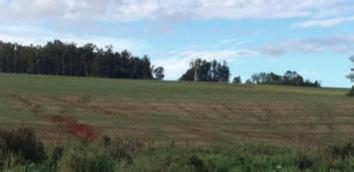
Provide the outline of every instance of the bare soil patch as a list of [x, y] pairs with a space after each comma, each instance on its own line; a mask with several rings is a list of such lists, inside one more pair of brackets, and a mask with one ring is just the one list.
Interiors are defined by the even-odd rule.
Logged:
[[93, 126], [88, 124], [78, 122], [78, 121], [71, 117], [61, 116], [55, 116], [53, 117], [52, 118], [52, 122], [64, 127], [66, 129], [72, 134], [77, 137], [84, 140], [92, 142], [93, 141], [97, 139], [97, 131], [96, 127]]

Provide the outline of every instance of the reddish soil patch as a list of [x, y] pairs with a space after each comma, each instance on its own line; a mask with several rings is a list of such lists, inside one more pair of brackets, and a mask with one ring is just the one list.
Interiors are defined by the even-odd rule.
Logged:
[[97, 136], [96, 128], [94, 126], [82, 123], [77, 122], [76, 120], [70, 117], [60, 116], [54, 116], [52, 119], [53, 122], [60, 125], [64, 126], [67, 129], [75, 136], [81, 139], [92, 142], [92, 141], [96, 140]]

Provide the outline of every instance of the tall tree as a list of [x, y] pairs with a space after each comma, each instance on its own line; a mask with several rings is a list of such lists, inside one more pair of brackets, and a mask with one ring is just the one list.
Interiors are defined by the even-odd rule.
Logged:
[[216, 78], [218, 82], [229, 82], [230, 75], [230, 71], [228, 66], [227, 65], [226, 61], [225, 60], [218, 70], [218, 77]]
[[163, 79], [165, 76], [164, 72], [164, 68], [160, 66], [158, 67], [153, 70], [154, 78], [157, 80], [163, 80]]
[[[351, 82], [354, 82], [354, 67], [353, 69], [352, 67], [351, 72], [348, 76], [347, 74], [347, 78], [351, 80]], [[352, 63], [354, 64], [354, 56], [352, 56], [349, 58]]]
[[191, 81], [196, 81], [194, 82], [201, 81], [224, 82], [229, 82], [230, 72], [229, 68], [226, 63], [225, 60], [222, 64], [214, 60], [210, 62], [201, 59], [197, 59], [193, 61], [192, 61], [190, 65], [190, 68], [184, 73], [180, 79], [180, 80]]
[[294, 71], [288, 71], [284, 74], [283, 79], [286, 85], [292, 85], [299, 86], [303, 85], [304, 81], [303, 77], [296, 72]]
[[[351, 80], [351, 82], [354, 82], [354, 68], [352, 68], [350, 74], [347, 75], [347, 78]], [[349, 94], [350, 96], [354, 96], [354, 86], [353, 86]], [[352, 63], [354, 64], [354, 56], [352, 56], [349, 58]]]

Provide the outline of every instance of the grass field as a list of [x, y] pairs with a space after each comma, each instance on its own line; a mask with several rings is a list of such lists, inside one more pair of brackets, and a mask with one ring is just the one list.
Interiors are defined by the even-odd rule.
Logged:
[[98, 137], [105, 135], [110, 136], [138, 137], [152, 144], [169, 143], [173, 142], [183, 146], [207, 146], [216, 144], [257, 143], [273, 144], [294, 147], [316, 147], [330, 144], [354, 141], [354, 100], [345, 95], [349, 90], [326, 88], [301, 88], [280, 86], [238, 85], [205, 83], [127, 80], [48, 76], [0, 74], [0, 127], [4, 129], [14, 129], [20, 127], [27, 127], [34, 128], [38, 136], [47, 143], [62, 141], [74, 136], [64, 126], [53, 119], [60, 117], [66, 117], [78, 123], [92, 127]]

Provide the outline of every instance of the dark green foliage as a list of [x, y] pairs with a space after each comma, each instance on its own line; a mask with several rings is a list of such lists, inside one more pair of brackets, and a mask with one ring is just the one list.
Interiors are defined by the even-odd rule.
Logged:
[[58, 75], [79, 76], [91, 76], [115, 78], [149, 79], [152, 79], [151, 65], [147, 55], [140, 59], [140, 58], [131, 55], [128, 51], [118, 52], [114, 52], [111, 47], [108, 46], [106, 50], [100, 49], [92, 44], [87, 44], [81, 47], [77, 47], [74, 43], [67, 44], [57, 40], [48, 43], [44, 46], [25, 46], [9, 43], [0, 42], [0, 72], [7, 73], [17, 73], [40, 74]]
[[205, 164], [202, 159], [201, 159], [197, 156], [196, 155], [192, 155], [189, 159], [187, 163], [187, 165], [193, 167], [191, 168], [197, 172], [206, 172], [208, 171], [205, 166]]
[[234, 84], [241, 84], [241, 77], [239, 76], [236, 77], [235, 76], [232, 82]]
[[303, 154], [299, 154], [297, 159], [296, 164], [299, 169], [304, 170], [312, 168], [314, 165], [314, 159], [313, 161], [310, 157]]
[[25, 161], [32, 162], [36, 163], [41, 162], [46, 159], [46, 153], [45, 153], [43, 144], [39, 141], [37, 139], [34, 134], [32, 130], [28, 129], [17, 129], [19, 130], [13, 132], [9, 132], [1, 131], [0, 134], [0, 150], [2, 154], [14, 154], [23, 157]]
[[265, 73], [265, 72], [254, 74], [250, 79], [245, 82], [248, 84], [264, 84], [283, 85], [295, 86], [312, 87], [321, 87], [320, 83], [318, 81], [312, 82], [308, 80], [304, 81], [303, 77], [301, 75], [294, 71], [288, 71], [282, 76], [278, 75], [271, 72], [272, 73]]
[[229, 68], [226, 63], [227, 62], [220, 63], [215, 60], [214, 60], [210, 62], [205, 60], [199, 59], [194, 60], [196, 61], [191, 62], [191, 68], [187, 70], [185, 74], [184, 73], [180, 79], [180, 80], [189, 81], [202, 81], [223, 82], [229, 82], [230, 72]]

